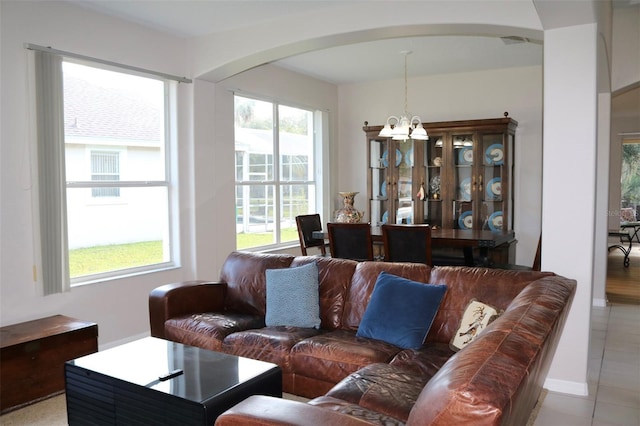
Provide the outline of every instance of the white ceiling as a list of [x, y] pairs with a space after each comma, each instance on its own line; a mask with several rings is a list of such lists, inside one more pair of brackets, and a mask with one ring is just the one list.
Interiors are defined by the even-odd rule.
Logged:
[[[464, 36], [428, 36], [420, 37], [389, 39], [348, 45], [306, 53], [276, 61], [274, 64], [336, 84], [341, 84], [402, 78], [404, 73], [404, 60], [401, 51], [413, 51], [408, 59], [408, 76], [466, 72], [501, 68], [542, 65], [542, 44], [534, 42], [508, 44], [496, 37]], [[70, 3], [123, 19], [180, 37], [189, 38], [241, 29], [276, 21], [286, 17], [293, 18], [322, 10], [337, 13], [345, 3], [362, 3], [363, 9], [370, 0], [112, 0], [65, 0]], [[576, 25], [593, 19], [593, 10], [587, 1], [529, 0], [534, 2], [544, 28], [552, 28], [558, 25]], [[630, 99], [632, 110], [638, 111], [638, 89], [624, 97], [626, 110]], [[613, 7], [640, 7], [640, 0], [613, 0]]]
[[[408, 76], [463, 72], [490, 69], [542, 65], [542, 45], [538, 43], [505, 44], [499, 37], [458, 36], [430, 36], [425, 37], [399, 38], [354, 44], [311, 52], [280, 60], [274, 64], [336, 84], [344, 84], [402, 78], [404, 73], [404, 60], [401, 51], [413, 51], [408, 58]], [[321, 10], [339, 9], [345, 1], [290, 0], [286, 1], [270, 0], [255, 1], [189, 0], [67, 0], [71, 3], [124, 19], [181, 37], [198, 37], [221, 32], [245, 28], [275, 20]], [[348, 0], [352, 3], [365, 3], [370, 0]]]

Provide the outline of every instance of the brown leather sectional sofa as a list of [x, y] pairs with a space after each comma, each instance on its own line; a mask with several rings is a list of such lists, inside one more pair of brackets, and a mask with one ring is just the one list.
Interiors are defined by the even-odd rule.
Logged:
[[[152, 335], [182, 343], [276, 363], [283, 370], [283, 391], [313, 399], [306, 403], [254, 395], [220, 416], [216, 424], [377, 424], [446, 425], [525, 424], [539, 396], [575, 291], [576, 282], [548, 272], [513, 271], [460, 267], [432, 267], [409, 263], [357, 262], [340, 259], [233, 252], [222, 267], [220, 282], [196, 281], [165, 285], [151, 292], [149, 302]], [[358, 337], [356, 333], [380, 271], [425, 283], [444, 284], [448, 287], [423, 346], [419, 349], [403, 349], [382, 341]], [[265, 270], [303, 265], [313, 261], [318, 262], [321, 328], [265, 327]], [[505, 311], [477, 339], [459, 352], [452, 351], [448, 345], [458, 328], [464, 309], [472, 298]]]

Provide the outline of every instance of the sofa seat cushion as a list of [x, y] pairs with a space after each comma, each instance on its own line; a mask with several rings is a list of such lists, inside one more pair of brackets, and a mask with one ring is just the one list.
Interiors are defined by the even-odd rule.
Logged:
[[292, 347], [291, 358], [293, 369], [296, 374], [331, 383], [337, 383], [348, 375], [369, 364], [389, 361], [402, 349], [385, 342], [366, 338], [356, 337], [356, 332], [349, 330], [336, 330], [303, 340]]
[[331, 410], [360, 419], [372, 425], [387, 426], [404, 426], [404, 422], [400, 420], [376, 411], [365, 408], [353, 403], [339, 399], [327, 396], [321, 396], [308, 402], [308, 404], [319, 407]]
[[302, 340], [322, 333], [321, 330], [310, 328], [303, 328], [284, 326], [274, 326], [236, 332], [229, 335], [223, 341], [222, 351], [238, 356], [261, 360], [267, 362], [278, 364], [282, 369], [285, 374], [291, 372], [290, 357], [291, 348], [296, 344]]
[[390, 363], [392, 365], [409, 369], [413, 371], [418, 375], [425, 378], [427, 381], [436, 374], [449, 358], [455, 354], [448, 344], [440, 343], [427, 344], [418, 350], [412, 349], [404, 350], [397, 354]]
[[325, 396], [332, 397], [356, 404], [362, 407], [406, 421], [419, 395], [429, 378], [417, 375], [413, 370], [398, 366], [382, 363], [376, 363], [364, 367], [348, 376], [331, 389]]
[[264, 317], [238, 313], [212, 313], [193, 314], [169, 319], [165, 323], [165, 337], [169, 340], [206, 349], [217, 351], [221, 351], [222, 343], [226, 336], [235, 332], [247, 329], [259, 328], [264, 326]]

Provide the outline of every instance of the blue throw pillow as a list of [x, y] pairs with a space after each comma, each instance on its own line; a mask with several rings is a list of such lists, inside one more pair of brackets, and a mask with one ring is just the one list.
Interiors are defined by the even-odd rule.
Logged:
[[266, 278], [266, 313], [265, 322], [267, 326], [287, 326], [307, 328], [320, 328], [319, 289], [318, 270], [316, 262], [297, 267], [277, 269], [269, 269], [265, 270]]
[[381, 271], [378, 277], [371, 297], [357, 332], [357, 336], [370, 338], [387, 342], [405, 349], [419, 349], [423, 344], [447, 289], [446, 285], [435, 285], [416, 282]]

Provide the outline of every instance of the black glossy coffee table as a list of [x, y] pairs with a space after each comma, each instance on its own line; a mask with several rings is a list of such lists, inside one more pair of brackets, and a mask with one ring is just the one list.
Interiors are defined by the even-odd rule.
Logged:
[[243, 358], [150, 337], [66, 362], [65, 367], [66, 393], [68, 420], [70, 425], [98, 424], [103, 425], [212, 425], [221, 413], [249, 396], [258, 394], [282, 397], [282, 371], [277, 365], [251, 359]]

